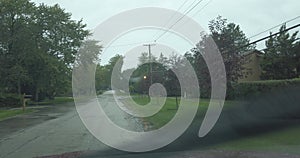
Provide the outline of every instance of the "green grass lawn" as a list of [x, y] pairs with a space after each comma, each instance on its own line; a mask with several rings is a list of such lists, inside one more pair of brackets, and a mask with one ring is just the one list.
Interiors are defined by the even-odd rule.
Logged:
[[171, 120], [175, 115], [177, 111], [176, 108], [176, 102], [175, 98], [169, 98], [168, 100], [167, 98], [165, 105], [160, 112], [155, 115], [151, 117], [146, 118], [146, 120], [152, 123], [155, 129], [157, 129], [163, 126]]
[[211, 148], [215, 149], [236, 151], [247, 151], [276, 152], [294, 154], [300, 154], [300, 126], [296, 126], [298, 127], [292, 127], [285, 129], [262, 134], [236, 140], [217, 145]]
[[[211, 149], [215, 149], [233, 151], [252, 151], [273, 152], [277, 152], [295, 154], [300, 154], [300, 124], [299, 126], [295, 126], [284, 129], [261, 134], [247, 137], [219, 144], [215, 146], [209, 147]], [[168, 98], [164, 106], [161, 111], [152, 117], [144, 118], [147, 121], [151, 122], [154, 128], [152, 129], [157, 129], [161, 127], [170, 121], [174, 116], [176, 112], [175, 107], [176, 109], [176, 103], [175, 98]], [[206, 111], [210, 100], [205, 99], [201, 99], [199, 105], [198, 116], [204, 116]], [[141, 105], [146, 105], [149, 101], [149, 97], [138, 97], [136, 96], [132, 98], [135, 102]], [[239, 104], [235, 101], [226, 101], [225, 104], [224, 109], [231, 108]]]
[[0, 110], [0, 121], [11, 117], [19, 115], [28, 113], [33, 112], [34, 112], [34, 110], [28, 109], [24, 111], [22, 110]]
[[141, 96], [136, 95], [134, 96], [132, 96], [132, 98], [137, 104], [141, 105], [145, 105], [149, 103], [150, 101], [149, 97], [146, 95], [139, 95]]
[[55, 97], [55, 99], [53, 100], [44, 100], [46, 101], [37, 102], [29, 101], [28, 104], [39, 105], [53, 105], [62, 104], [70, 102], [74, 102], [74, 99], [71, 97]]
[[[151, 117], [144, 118], [145, 120], [149, 122], [153, 125], [153, 129], [158, 129], [160, 128], [169, 122], [175, 115], [177, 111], [176, 108], [176, 98], [174, 97], [171, 97], [167, 98], [166, 102], [160, 112]], [[198, 114], [198, 116], [204, 116], [204, 115], [206, 112], [209, 104], [209, 100], [207, 99], [200, 99]], [[135, 102], [140, 105], [145, 105], [149, 103], [150, 102], [149, 97], [145, 96], [135, 96], [133, 97], [132, 97]], [[233, 106], [234, 101], [229, 101], [225, 103], [225, 106]], [[178, 104], [180, 104], [180, 98], [178, 98]]]
[[[177, 111], [176, 104], [176, 98], [174, 97], [170, 97], [168, 98], [167, 98], [166, 102], [160, 112], [151, 117], [144, 118], [145, 120], [149, 122], [153, 125], [153, 129], [158, 129], [168, 123], [175, 115]], [[142, 106], [148, 104], [150, 101], [149, 97], [145, 96], [134, 96], [133, 99], [136, 103]], [[206, 110], [209, 102], [209, 100], [205, 99], [201, 99], [201, 101], [199, 104], [199, 105], [201, 109], [200, 111], [204, 114]], [[178, 104], [180, 104], [180, 98], [178, 98]]]

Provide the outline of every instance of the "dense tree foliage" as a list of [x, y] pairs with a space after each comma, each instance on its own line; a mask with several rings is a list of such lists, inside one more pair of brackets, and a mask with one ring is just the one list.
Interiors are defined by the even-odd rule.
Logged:
[[299, 76], [300, 66], [299, 68], [300, 62], [299, 58], [300, 50], [299, 48], [300, 42], [297, 42], [298, 34], [298, 32], [296, 32], [291, 35], [286, 31], [286, 27], [284, 24], [280, 29], [281, 33], [275, 36], [273, 36], [268, 40], [266, 42], [266, 48], [261, 65], [263, 70], [262, 79], [269, 80], [287, 79], [291, 79]]
[[76, 54], [85, 38], [90, 35], [89, 31], [84, 28], [87, 26], [80, 21], [75, 21], [71, 19], [71, 15], [57, 5], [49, 6], [42, 4], [36, 5], [28, 0], [0, 0], [0, 59], [1, 67], [0, 71], [1, 79], [0, 83], [1, 91], [5, 93], [16, 93], [20, 94], [25, 93], [35, 95], [35, 100], [39, 100], [45, 97], [51, 98], [60, 93], [65, 93], [70, 89], [71, 71]]
[[[227, 98], [232, 98], [234, 91], [234, 86], [238, 81], [240, 79], [246, 75], [249, 68], [244, 67], [247, 61], [244, 57], [246, 53], [255, 49], [255, 45], [249, 45], [250, 41], [249, 40], [241, 29], [239, 25], [232, 23], [228, 23], [227, 20], [219, 16], [215, 19], [209, 22], [210, 33], [207, 35], [201, 34], [201, 40], [194, 49], [182, 56], [174, 54], [166, 58], [163, 54], [157, 57], [153, 56], [150, 58], [148, 53], [143, 52], [139, 58], [139, 66], [135, 69], [129, 69], [122, 72], [118, 78], [124, 78], [129, 85], [131, 93], [147, 94], [150, 86], [151, 86], [151, 80], [150, 76], [152, 76], [152, 83], [159, 83], [163, 84], [167, 91], [169, 96], [179, 96], [185, 90], [180, 89], [180, 85], [178, 78], [172, 70], [175, 70], [183, 64], [185, 59], [189, 61], [195, 70], [200, 86], [201, 97], [210, 97], [211, 87], [211, 77], [204, 56], [212, 52], [212, 42], [215, 42], [223, 58], [226, 71], [227, 85]], [[285, 26], [281, 28], [282, 33], [280, 35], [270, 38], [266, 43], [267, 47], [262, 64], [262, 69], [264, 70], [263, 79], [287, 79], [299, 76], [300, 66], [300, 42], [297, 42], [297, 32], [290, 36], [285, 30]], [[116, 62], [112, 62], [120, 58], [119, 56], [112, 58], [109, 64], [104, 66], [98, 66], [97, 70], [98, 78], [98, 89], [106, 90], [111, 88], [110, 83], [111, 69], [115, 66]], [[181, 75], [188, 77], [189, 73], [188, 71]], [[150, 64], [152, 67], [152, 74], [150, 70]], [[121, 69], [117, 71], [121, 73]]]
[[[108, 64], [104, 65], [97, 64], [96, 73], [95, 79], [96, 83], [96, 91], [100, 93], [104, 91], [106, 91], [112, 89], [111, 85], [112, 85], [111, 79], [112, 81], [112, 74], [114, 70], [116, 73], [115, 79], [123, 79], [121, 70], [122, 68], [123, 63], [123, 59], [124, 57], [118, 54], [117, 54], [109, 60]], [[123, 85], [116, 85], [117, 87], [115, 88], [122, 88]]]
[[197, 48], [191, 50], [193, 54], [186, 54], [189, 60], [193, 65], [197, 74], [199, 80], [201, 92], [202, 96], [209, 97], [210, 89], [210, 77], [208, 69], [203, 57], [204, 53], [209, 53], [212, 51], [211, 42], [211, 38], [213, 39], [217, 46], [223, 58], [225, 66], [227, 77], [226, 75], [227, 80], [227, 84], [228, 92], [232, 91], [232, 83], [238, 82], [236, 81], [243, 76], [243, 70], [245, 69], [243, 66], [243, 53], [255, 48], [255, 46], [249, 45], [249, 40], [243, 32], [240, 27], [240, 26], [233, 23], [228, 23], [228, 21], [220, 16], [213, 20], [209, 22], [210, 35], [202, 35], [202, 40], [198, 43]]
[[[232, 83], [236, 83], [242, 75], [243, 65], [243, 53], [255, 48], [253, 45], [249, 45], [249, 41], [239, 26], [233, 23], [228, 23], [226, 19], [219, 17], [209, 23], [210, 35], [202, 35], [202, 40], [197, 44], [197, 48], [192, 49], [191, 52], [187, 52], [184, 56], [173, 54], [167, 58], [161, 54], [159, 57], [151, 57], [152, 73], [152, 83], [162, 83], [167, 90], [169, 96], [177, 96], [181, 95], [180, 85], [177, 77], [172, 70], [175, 70], [183, 64], [186, 58], [194, 68], [198, 77], [201, 90], [201, 97], [210, 97], [210, 89], [211, 83], [210, 74], [206, 63], [203, 57], [204, 53], [210, 53], [211, 45], [211, 37], [218, 47], [224, 60], [228, 83], [227, 84], [229, 91], [232, 90]], [[134, 72], [131, 77], [134, 82], [130, 84], [132, 91], [143, 94], [147, 93], [151, 84], [150, 77], [150, 59], [148, 53], [142, 53], [139, 59], [140, 64]], [[189, 76], [187, 71], [186, 74], [181, 74]]]
[[[227, 80], [230, 82], [237, 82], [240, 77], [242, 77], [243, 64], [243, 60], [241, 60], [241, 55], [246, 52], [255, 48], [254, 47], [253, 45], [248, 45], [250, 41], [249, 40], [241, 29], [239, 25], [232, 23], [228, 23], [227, 20], [219, 16], [214, 20], [210, 21], [209, 27], [211, 34], [211, 36], [216, 44], [217, 44], [219, 51], [220, 51], [224, 61], [225, 67], [227, 74]], [[200, 44], [200, 52], [203, 47], [206, 47], [206, 44], [200, 42]], [[202, 42], [205, 42], [205, 38], [204, 41]]]

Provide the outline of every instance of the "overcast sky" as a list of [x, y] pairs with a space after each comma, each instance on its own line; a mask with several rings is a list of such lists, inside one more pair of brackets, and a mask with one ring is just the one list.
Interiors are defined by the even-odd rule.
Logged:
[[[240, 25], [245, 34], [249, 37], [260, 32], [300, 15], [300, 0], [213, 0], [203, 9], [204, 4], [205, 5], [211, 0], [203, 0], [203, 2], [188, 15], [193, 17], [205, 30], [208, 30], [208, 22], [220, 15], [228, 19], [229, 22], [233, 22]], [[44, 3], [51, 5], [58, 3], [63, 8], [72, 13], [74, 19], [78, 20], [81, 19], [87, 24], [89, 29], [94, 29], [99, 24], [114, 15], [123, 11], [143, 7], [159, 7], [177, 10], [186, 0], [71, 0], [33, 0], [33, 2]], [[188, 0], [188, 2], [178, 11], [183, 12], [195, 1], [193, 0]], [[290, 26], [300, 23], [300, 18], [288, 24]], [[266, 33], [251, 39], [251, 41], [269, 35]], [[264, 43], [260, 43], [257, 47], [263, 48]], [[202, 9], [199, 13], [195, 15], [201, 8]], [[272, 31], [276, 32], [279, 28]]]

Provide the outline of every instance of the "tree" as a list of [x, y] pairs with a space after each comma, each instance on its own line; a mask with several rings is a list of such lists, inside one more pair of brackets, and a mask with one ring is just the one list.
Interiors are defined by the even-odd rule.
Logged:
[[190, 50], [193, 52], [193, 56], [189, 53], [185, 54], [185, 55], [194, 68], [198, 79], [200, 89], [201, 97], [205, 98], [209, 98], [210, 97], [211, 83], [210, 73], [209, 72], [208, 67], [202, 55], [197, 48]]
[[[122, 90], [124, 90], [126, 85], [122, 83], [128, 83], [128, 78], [127, 76], [123, 76], [122, 69], [124, 57], [121, 55], [117, 54], [109, 60], [108, 64], [104, 65], [102, 65], [98, 64], [96, 70], [96, 76], [95, 80], [96, 88], [97, 92], [101, 93], [109, 89]], [[114, 84], [113, 86], [115, 87], [112, 87], [112, 80]], [[114, 71], [115, 75], [115, 76], [112, 77]]]
[[[227, 20], [220, 16], [213, 20], [209, 22], [210, 35], [202, 35], [202, 40], [198, 44], [196, 49], [192, 49], [193, 54], [194, 52], [195, 64], [194, 62], [195, 69], [200, 81], [200, 85], [201, 89], [208, 89], [207, 85], [210, 85], [209, 80], [209, 74], [208, 69], [204, 61], [203, 56], [205, 53], [209, 53], [211, 46], [211, 42], [210, 38], [212, 38], [218, 47], [219, 51], [220, 51], [223, 58], [227, 75], [227, 87], [229, 92], [232, 91], [232, 83], [237, 82], [239, 78], [243, 76], [243, 70], [246, 69], [242, 66], [243, 64], [243, 59], [242, 54], [250, 50], [255, 48], [255, 46], [249, 45], [249, 40], [243, 32], [240, 27], [240, 26], [233, 23], [228, 23]], [[210, 90], [205, 90], [208, 92]]]
[[110, 73], [108, 69], [107, 70], [106, 66], [101, 66], [103, 65], [98, 64], [96, 70], [95, 78], [96, 84], [95, 82], [96, 89], [98, 93], [99, 94], [100, 94], [104, 91], [108, 90], [110, 87], [110, 82], [109, 77]]
[[159, 61], [157, 62], [163, 64], [168, 62], [168, 58], [163, 55], [163, 53], [161, 53], [157, 61]]
[[139, 61], [139, 65], [142, 65], [148, 62], [149, 62], [149, 56], [147, 52], [143, 52], [139, 58], [138, 57]]
[[[38, 100], [38, 95], [50, 89], [47, 86], [50, 83], [56, 87], [58, 85], [52, 84], [58, 82], [62, 83], [70, 79], [66, 74], [70, 74], [71, 70], [71, 66], [75, 60], [75, 56], [79, 49], [83, 41], [86, 37], [90, 35], [89, 31], [85, 30], [86, 25], [82, 24], [82, 20], [77, 22], [71, 19], [71, 14], [65, 12], [65, 10], [61, 8], [57, 5], [52, 6], [48, 6], [41, 4], [35, 11], [35, 16], [36, 20], [34, 29], [35, 31], [36, 48], [42, 55], [40, 56], [47, 56], [51, 58], [56, 58], [52, 60], [52, 61], [57, 63], [49, 64], [44, 69], [40, 69], [40, 73], [31, 74], [36, 77], [34, 78], [35, 94], [36, 100]], [[58, 75], [48, 79], [48, 83], [47, 85], [47, 78], [42, 75], [52, 73]], [[50, 70], [55, 70], [58, 68], [63, 71], [57, 72]], [[42, 58], [46, 61], [51, 61], [44, 58]], [[66, 84], [59, 84], [62, 85], [68, 85]], [[41, 65], [37, 66], [41, 68]]]
[[297, 77], [300, 77], [300, 42], [298, 42], [295, 44], [295, 48], [296, 54], [295, 60], [297, 64], [296, 63], [297, 69]]
[[82, 21], [77, 21], [71, 20], [71, 15], [57, 5], [49, 6], [42, 4], [38, 6], [28, 0], [0, 0], [0, 17], [1, 21], [0, 26], [0, 58], [1, 64], [0, 74], [7, 77], [1, 79], [1, 83], [7, 93], [29, 93], [34, 95], [36, 100], [40, 100], [40, 97], [47, 97], [52, 98], [58, 93], [65, 91], [70, 88], [71, 75], [71, 71], [76, 54], [84, 39], [91, 34], [85, 29], [86, 25], [82, 24]]
[[[149, 67], [149, 64], [142, 64], [144, 65], [139, 65], [133, 72], [131, 79], [132, 79], [136, 80], [130, 85], [134, 88], [131, 89], [131, 92], [136, 92], [140, 94], [146, 94], [149, 89], [150, 85]], [[147, 78], [144, 78], [145, 77]]]
[[[122, 73], [122, 69], [124, 57], [121, 55], [117, 54], [109, 60], [109, 62], [105, 67], [107, 70], [108, 74], [105, 78], [106, 82], [109, 86], [110, 89], [121, 90], [125, 88], [123, 86], [122, 82], [123, 84], [122, 78], [123, 80]], [[113, 85], [112, 86], [112, 81], [115, 84]]]
[[30, 40], [32, 39], [31, 28], [33, 14], [34, 4], [26, 0], [15, 1], [9, 0], [1, 0], [0, 3], [0, 40], [0, 55], [1, 67], [0, 71], [1, 76], [7, 76], [4, 78], [1, 77], [1, 83], [5, 88], [6, 92], [15, 92], [21, 94], [21, 85], [25, 82], [29, 80], [28, 73], [26, 69], [23, 66], [27, 59], [32, 48], [30, 46], [33, 42]]
[[242, 66], [242, 54], [255, 48], [256, 47], [252, 45], [248, 45], [250, 41], [243, 32], [240, 28], [240, 26], [233, 23], [227, 23], [227, 19], [225, 19], [220, 16], [214, 20], [210, 21], [209, 27], [211, 34], [212, 37], [214, 41], [217, 45], [222, 55], [223, 59], [225, 63], [225, 67], [227, 74], [227, 80], [230, 82], [237, 82], [239, 78], [243, 76], [242, 71], [244, 69]]
[[77, 57], [76, 64], [83, 66], [89, 66], [87, 65], [97, 64], [99, 61], [99, 56], [102, 50], [102, 46], [98, 45], [99, 41], [93, 40], [86, 40], [84, 41], [83, 41], [79, 50], [76, 56]]
[[182, 56], [178, 55], [179, 54], [172, 53], [169, 58], [168, 61], [168, 70], [166, 76], [166, 78], [164, 84], [166, 88], [168, 96], [172, 96], [175, 97], [176, 101], [176, 109], [178, 109], [179, 105], [178, 100], [178, 96], [182, 95], [181, 94], [181, 91], [179, 79], [178, 78], [174, 72], [178, 71], [178, 68], [181, 63], [182, 59]]
[[[99, 61], [99, 56], [102, 50], [102, 46], [98, 45], [99, 42], [95, 40], [87, 40], [83, 42], [81, 47], [78, 52], [74, 67], [73, 76], [73, 81], [76, 82], [80, 82], [76, 84], [78, 89], [76, 89], [77, 93], [79, 93], [83, 95], [90, 94], [95, 91], [95, 87], [93, 87], [91, 83], [95, 82], [96, 88], [98, 91], [97, 87], [99, 87], [99, 66], [97, 66], [97, 65]], [[86, 75], [81, 72], [83, 72], [87, 74], [91, 74], [95, 73], [96, 70], [96, 74], [95, 78], [91, 77], [91, 75]]]
[[299, 72], [297, 72], [297, 70], [299, 71], [299, 42], [295, 42], [297, 41], [298, 32], [296, 32], [291, 35], [286, 31], [286, 25], [283, 25], [280, 29], [281, 34], [274, 36], [273, 36], [268, 40], [266, 42], [266, 48], [261, 66], [263, 70], [262, 79], [270, 80], [285, 79], [291, 79], [296, 77], [299, 76]]

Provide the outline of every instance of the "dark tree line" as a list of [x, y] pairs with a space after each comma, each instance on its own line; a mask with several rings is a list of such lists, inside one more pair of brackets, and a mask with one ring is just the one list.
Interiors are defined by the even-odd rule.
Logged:
[[286, 25], [283, 25], [279, 30], [281, 33], [275, 36], [273, 36], [268, 40], [266, 42], [266, 47], [265, 52], [263, 56], [263, 60], [261, 64], [262, 70], [263, 70], [262, 79], [269, 80], [288, 79], [292, 79], [300, 76], [300, 44], [298, 35], [298, 31], [290, 35], [291, 34], [284, 30], [286, 30]]
[[50, 6], [43, 4], [37, 5], [27, 0], [0, 0], [0, 77], [0, 93], [32, 94], [36, 100], [40, 100], [46, 97], [51, 98], [58, 94], [67, 93], [71, 88], [71, 71], [76, 54], [84, 40], [90, 35], [89, 31], [84, 28], [87, 26], [80, 21], [71, 20], [71, 14], [67, 12], [58, 5]]
[[[209, 53], [210, 36], [214, 40], [218, 47], [224, 60], [227, 76], [227, 87], [232, 90], [232, 83], [237, 82], [242, 75], [243, 66], [242, 65], [241, 54], [255, 48], [255, 46], [249, 46], [245, 47], [245, 45], [249, 44], [249, 41], [239, 26], [233, 23], [228, 23], [226, 19], [219, 17], [209, 23], [209, 28], [211, 33], [208, 35], [203, 35], [202, 40], [198, 43], [197, 48], [192, 49], [183, 56], [174, 54], [169, 57], [166, 57], [161, 54], [159, 57], [153, 57], [152, 60], [152, 83], [162, 83], [166, 88], [169, 96], [180, 96], [181, 94], [180, 84], [177, 77], [172, 70], [177, 68], [181, 64], [182, 64], [185, 57], [192, 65], [195, 71], [199, 81], [202, 97], [210, 97], [210, 76], [205, 60], [204, 62], [203, 53]], [[148, 53], [143, 53], [139, 58], [140, 63], [136, 70], [128, 70], [133, 72], [131, 79], [135, 80], [130, 85], [131, 92], [143, 94], [148, 93], [150, 82], [150, 69], [149, 71], [150, 64], [145, 62], [149, 61]]]
[[[150, 76], [152, 76], [152, 83], [160, 83], [164, 85], [168, 92], [168, 96], [177, 96], [182, 95], [179, 82], [177, 77], [172, 70], [182, 63], [184, 58], [190, 62], [194, 69], [198, 78], [201, 95], [201, 97], [210, 97], [211, 89], [211, 79], [207, 64], [203, 57], [206, 53], [210, 53], [211, 45], [211, 38], [216, 43], [223, 59], [226, 71], [227, 87], [227, 97], [229, 100], [234, 92], [234, 85], [238, 83], [240, 79], [246, 76], [251, 70], [244, 65], [248, 62], [244, 57], [244, 55], [255, 49], [256, 45], [249, 45], [250, 41], [241, 29], [239, 25], [229, 22], [220, 16], [210, 22], [209, 27], [210, 33], [207, 35], [201, 34], [201, 40], [196, 47], [192, 49], [183, 56], [173, 54], [169, 57], [165, 57], [162, 53], [159, 57], [152, 57], [152, 74], [150, 74], [150, 66], [148, 53], [142, 53], [139, 59], [140, 63], [136, 69], [125, 70], [124, 72], [120, 72], [121, 78], [125, 79], [129, 82], [130, 92], [135, 93], [144, 94], [148, 93], [151, 82]], [[261, 79], [265, 80], [282, 79], [289, 79], [299, 77], [300, 71], [300, 42], [297, 42], [298, 38], [298, 31], [291, 35], [287, 31], [283, 31], [287, 28], [284, 26], [279, 30], [283, 33], [271, 38], [266, 41], [266, 50], [262, 53], [263, 59], [260, 61], [263, 72]], [[111, 70], [114, 66], [117, 60], [124, 57], [118, 55], [112, 59], [107, 66], [98, 66], [98, 89], [110, 89], [110, 80]]]
[[239, 26], [233, 23], [228, 23], [227, 20], [220, 16], [210, 22], [209, 25], [210, 34], [206, 35], [202, 35], [202, 40], [198, 43], [197, 48], [192, 49], [191, 52], [185, 55], [188, 60], [192, 63], [197, 74], [200, 86], [201, 92], [201, 97], [210, 97], [211, 87], [211, 80], [209, 71], [206, 63], [203, 57], [206, 53], [210, 53], [211, 49], [211, 43], [210, 38], [212, 38], [218, 47], [223, 59], [225, 67], [226, 72], [227, 84], [227, 91], [228, 97], [233, 90], [233, 84], [237, 82], [243, 75], [243, 70], [247, 69], [243, 65], [243, 53], [244, 53], [255, 48], [255, 46], [251, 45], [247, 46], [250, 42]]

